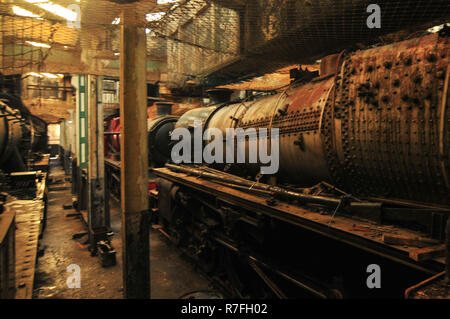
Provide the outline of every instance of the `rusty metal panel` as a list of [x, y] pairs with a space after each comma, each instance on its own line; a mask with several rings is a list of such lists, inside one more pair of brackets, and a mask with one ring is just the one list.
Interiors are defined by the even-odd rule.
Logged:
[[278, 128], [280, 133], [280, 176], [291, 180], [293, 176], [297, 176], [303, 184], [310, 185], [325, 180], [330, 180], [324, 154], [321, 146], [322, 142], [320, 134], [320, 122], [325, 103], [334, 84], [333, 78], [292, 86], [283, 93], [265, 99], [253, 104], [239, 122], [238, 126], [244, 128], [260, 128], [269, 127]]

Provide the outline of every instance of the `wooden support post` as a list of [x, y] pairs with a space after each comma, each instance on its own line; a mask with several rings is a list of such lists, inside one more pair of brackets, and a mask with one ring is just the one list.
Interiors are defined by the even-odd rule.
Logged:
[[446, 282], [450, 284], [450, 217], [447, 218], [446, 229], [446, 272]]
[[121, 125], [121, 198], [122, 220], [123, 266], [124, 298], [150, 298], [150, 279], [148, 207], [148, 161], [147, 130], [146, 51], [146, 41], [145, 28], [137, 25], [138, 20], [134, 7], [122, 10], [121, 21], [120, 88], [121, 103], [120, 107]]
[[244, 6], [240, 7], [236, 10], [239, 15], [239, 54], [245, 54], [246, 44], [246, 38], [247, 26], [248, 8], [245, 4]]
[[104, 138], [103, 129], [103, 108], [98, 98], [98, 92], [101, 91], [101, 78], [89, 75], [88, 78], [88, 166], [88, 220], [90, 248], [92, 253], [96, 255], [96, 244], [100, 237], [105, 238], [107, 232], [109, 231], [106, 224], [107, 220], [105, 206], [104, 162], [104, 147], [103, 142]]

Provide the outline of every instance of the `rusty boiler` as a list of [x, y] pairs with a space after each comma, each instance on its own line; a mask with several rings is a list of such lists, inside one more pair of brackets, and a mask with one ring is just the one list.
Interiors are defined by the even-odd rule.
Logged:
[[308, 187], [324, 180], [350, 193], [361, 196], [385, 197], [446, 205], [450, 205], [449, 163], [450, 113], [448, 109], [449, 81], [449, 39], [444, 35], [432, 34], [418, 38], [356, 52], [336, 54], [322, 59], [320, 75], [311, 80], [297, 81], [279, 94], [252, 100], [193, 110], [183, 115], [175, 127], [190, 127], [195, 119], [201, 120], [205, 128], [218, 128], [224, 132], [226, 128], [278, 128], [280, 133], [279, 152], [280, 163], [276, 181]]

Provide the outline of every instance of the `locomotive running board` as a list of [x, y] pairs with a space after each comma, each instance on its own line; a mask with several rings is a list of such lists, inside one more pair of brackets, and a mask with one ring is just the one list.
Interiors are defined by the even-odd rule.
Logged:
[[394, 229], [397, 235], [408, 237], [419, 237], [424, 234], [395, 226], [377, 224], [368, 220], [359, 219], [337, 215], [323, 215], [303, 207], [279, 201], [274, 206], [267, 203], [266, 199], [255, 195], [194, 176], [171, 171], [167, 168], [153, 169], [154, 175], [180, 185], [214, 196], [218, 199], [248, 210], [256, 210], [260, 213], [285, 222], [293, 224], [304, 229], [377, 255], [413, 268], [433, 275], [444, 270], [445, 260], [441, 257], [419, 262], [415, 261], [408, 256], [418, 247], [410, 246], [388, 245], [382, 241], [383, 234], [391, 234]]

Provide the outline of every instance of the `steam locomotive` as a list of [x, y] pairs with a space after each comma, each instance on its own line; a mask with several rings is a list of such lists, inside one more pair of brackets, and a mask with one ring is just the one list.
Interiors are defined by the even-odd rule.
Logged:
[[[150, 166], [157, 167], [163, 166], [170, 156], [170, 137], [169, 133], [174, 129], [175, 124], [178, 119], [178, 116], [171, 115], [171, 111], [173, 103], [165, 101], [156, 102], [157, 106], [157, 111], [156, 116], [148, 119], [147, 124], [148, 130], [149, 162]], [[120, 159], [120, 117], [114, 115], [105, 119], [104, 147], [105, 156], [106, 158], [119, 161]]]
[[[355, 52], [343, 52], [322, 58], [319, 72], [296, 70], [292, 74], [295, 78], [289, 86], [274, 94], [252, 95], [244, 100], [231, 101], [232, 91], [211, 90], [211, 105], [189, 111], [178, 118], [166, 114], [149, 121], [149, 156], [152, 184], [156, 183], [157, 192], [150, 192], [151, 204], [163, 233], [198, 264], [201, 270], [232, 297], [285, 298], [402, 297], [407, 288], [444, 270], [450, 261], [432, 257], [424, 261], [418, 257], [414, 245], [391, 245], [385, 239], [390, 237], [426, 238], [430, 246], [450, 242], [450, 201], [449, 166], [450, 114], [448, 107], [450, 66], [448, 29], [438, 33]], [[174, 131], [181, 128], [193, 133], [200, 122], [204, 130], [217, 129], [225, 136], [228, 129], [276, 129], [279, 133], [279, 172], [265, 176], [259, 173], [263, 164], [250, 161], [208, 164], [194, 161], [195, 154], [189, 154], [187, 163], [173, 163]], [[369, 289], [366, 282], [368, 266], [374, 264], [384, 269], [382, 289]], [[245, 154], [251, 154], [250, 140], [256, 138], [258, 147], [271, 148], [271, 143], [249, 135], [244, 142]], [[201, 148], [217, 141], [206, 133]], [[107, 135], [109, 146], [119, 134], [116, 124], [116, 133]], [[237, 157], [233, 149], [231, 158]]]
[[[331, 55], [322, 60], [320, 75], [307, 83], [301, 80], [294, 83], [279, 94], [264, 98], [232, 104], [226, 103], [218, 106], [192, 110], [183, 115], [175, 126], [193, 128], [195, 120], [202, 121], [204, 129], [219, 128], [225, 137], [227, 128], [279, 128], [280, 171], [276, 176], [279, 183], [290, 183], [306, 188], [323, 181], [337, 186], [355, 195], [404, 199], [450, 206], [449, 133], [448, 123], [450, 118], [447, 103], [449, 63], [448, 38], [434, 35], [350, 54]], [[249, 176], [251, 172], [249, 163], [231, 165], [230, 172], [245, 168], [239, 175]]]
[[12, 94], [6, 93], [0, 93], [0, 166], [2, 170], [7, 172], [22, 171], [27, 171], [29, 162], [35, 158], [37, 152], [45, 152], [47, 147], [47, 125], [45, 121], [31, 114], [29, 110], [24, 106], [20, 98]]
[[[352, 297], [402, 297], [406, 288], [444, 269], [446, 262], [413, 260], [415, 248], [388, 245], [384, 240], [392, 231], [417, 237], [422, 236], [438, 242], [448, 241], [450, 202], [449, 166], [450, 114], [448, 107], [449, 85], [449, 42], [447, 31], [355, 52], [335, 54], [322, 59], [319, 74], [296, 70], [297, 79], [278, 94], [251, 98], [237, 102], [229, 102], [230, 92], [218, 91], [212, 106], [191, 110], [180, 117], [173, 128], [186, 128], [192, 132], [200, 122], [204, 129], [217, 128], [225, 136], [228, 128], [257, 129], [279, 129], [279, 173], [272, 175], [257, 174], [261, 165], [249, 162], [225, 164], [186, 163], [170, 164], [171, 157], [166, 154], [166, 166], [153, 169], [159, 190], [157, 197], [158, 218], [164, 233], [199, 264], [205, 273], [210, 275], [234, 297], [310, 297], [329, 298]], [[379, 264], [390, 281], [378, 290], [368, 289], [363, 278], [368, 264]], [[164, 131], [164, 141], [171, 139], [173, 131]], [[253, 137], [247, 137], [246, 154], [250, 153], [248, 141]], [[213, 139], [207, 137], [203, 144], [208, 145]]]

